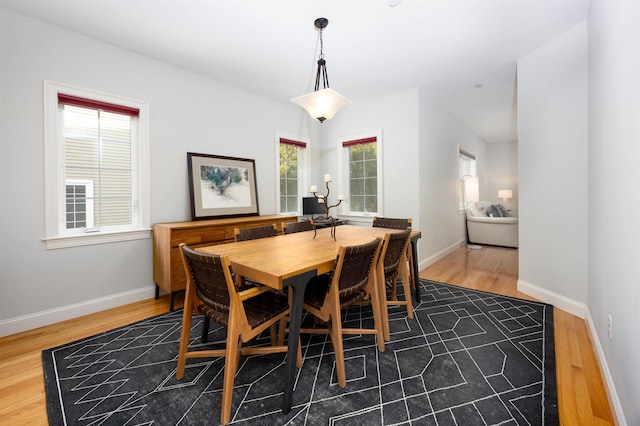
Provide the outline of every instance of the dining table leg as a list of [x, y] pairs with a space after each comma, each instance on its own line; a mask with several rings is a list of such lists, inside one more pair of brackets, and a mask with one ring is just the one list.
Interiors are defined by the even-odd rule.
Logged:
[[302, 315], [305, 289], [310, 279], [318, 274], [313, 270], [284, 280], [283, 285], [292, 289], [292, 297], [289, 326], [288, 343], [285, 384], [282, 412], [286, 415], [291, 410], [293, 393], [293, 387], [295, 382], [296, 370], [296, 363]]

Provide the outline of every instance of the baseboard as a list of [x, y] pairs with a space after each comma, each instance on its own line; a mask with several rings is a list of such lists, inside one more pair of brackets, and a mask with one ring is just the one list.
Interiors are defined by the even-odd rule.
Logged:
[[596, 331], [595, 325], [591, 316], [590, 311], [586, 308], [586, 320], [591, 340], [593, 343], [594, 349], [605, 383], [605, 387], [610, 406], [613, 408], [614, 421], [616, 425], [623, 426], [627, 426], [627, 424], [622, 407], [621, 402], [618, 396], [612, 376], [601, 344]]
[[464, 241], [465, 240], [461, 240], [441, 250], [429, 257], [419, 262], [419, 270], [422, 270], [433, 264], [459, 248]]
[[142, 288], [105, 297], [91, 300], [71, 305], [61, 307], [0, 321], [0, 337], [6, 336], [71, 319], [136, 302], [154, 297], [155, 293], [155, 286], [148, 286]]
[[532, 284], [526, 282], [519, 279], [517, 283], [517, 290], [541, 301], [552, 305], [582, 319], [585, 319], [585, 314], [586, 306], [582, 303], [578, 302], [556, 293]]
[[561, 309], [586, 321], [587, 325], [601, 371], [605, 381], [605, 387], [610, 404], [613, 409], [614, 420], [616, 425], [625, 426], [627, 425], [611, 374], [591, 316], [587, 306], [583, 304], [548, 290], [518, 279], [517, 285], [517, 289], [521, 292], [533, 297], [545, 303], [551, 304], [556, 308]]

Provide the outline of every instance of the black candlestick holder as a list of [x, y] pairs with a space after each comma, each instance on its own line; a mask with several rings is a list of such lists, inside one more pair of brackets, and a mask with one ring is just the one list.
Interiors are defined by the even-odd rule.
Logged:
[[[341, 203], [343, 199], [338, 199], [336, 204], [332, 205], [328, 205], [328, 198], [330, 193], [329, 182], [328, 180], [326, 183], [326, 195], [318, 195], [317, 191], [312, 191], [313, 196], [315, 197], [318, 202], [324, 206], [325, 214], [322, 218], [322, 222], [326, 222], [331, 224], [331, 235], [334, 240], [336, 240], [335, 232], [336, 224], [336, 219], [329, 214], [331, 208], [338, 207]], [[314, 231], [314, 239], [316, 235]], [[315, 224], [314, 229], [315, 231]]]

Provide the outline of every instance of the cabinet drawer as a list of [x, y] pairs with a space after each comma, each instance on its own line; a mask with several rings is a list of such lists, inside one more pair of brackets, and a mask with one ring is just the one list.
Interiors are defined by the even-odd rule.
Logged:
[[185, 230], [182, 230], [178, 232], [174, 232], [171, 239], [171, 244], [174, 248], [183, 242], [188, 245], [200, 244], [212, 242], [222, 241], [226, 239], [224, 227], [217, 227], [213, 228], [209, 227], [210, 228], [201, 228]]

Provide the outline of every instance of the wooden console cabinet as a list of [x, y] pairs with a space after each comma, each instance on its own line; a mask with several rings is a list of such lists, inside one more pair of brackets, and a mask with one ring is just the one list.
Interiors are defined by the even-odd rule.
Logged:
[[170, 310], [173, 311], [174, 301], [176, 293], [184, 291], [186, 284], [186, 279], [178, 245], [184, 242], [192, 248], [196, 247], [220, 244], [234, 241], [234, 228], [247, 228], [275, 224], [280, 232], [282, 222], [294, 222], [298, 220], [297, 216], [279, 215], [259, 216], [179, 222], [153, 224], [153, 274], [156, 287], [155, 299], [159, 298], [159, 288], [170, 294]]

